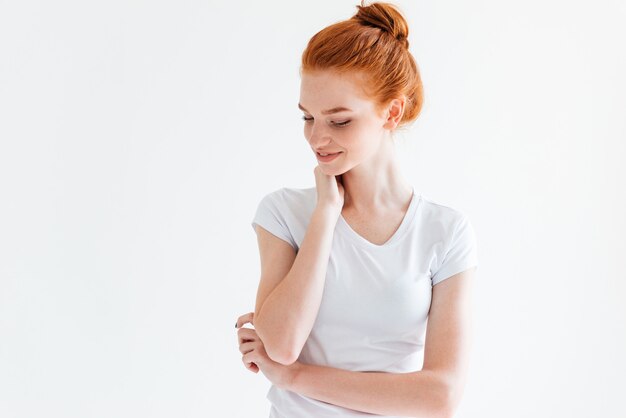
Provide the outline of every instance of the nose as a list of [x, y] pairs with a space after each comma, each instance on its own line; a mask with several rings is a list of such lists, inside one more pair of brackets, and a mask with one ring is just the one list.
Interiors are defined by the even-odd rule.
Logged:
[[308, 138], [307, 138], [310, 145], [313, 149], [322, 148], [326, 145], [332, 141], [332, 140], [328, 132], [325, 128], [322, 123], [318, 123], [312, 122], [310, 128], [309, 126]]

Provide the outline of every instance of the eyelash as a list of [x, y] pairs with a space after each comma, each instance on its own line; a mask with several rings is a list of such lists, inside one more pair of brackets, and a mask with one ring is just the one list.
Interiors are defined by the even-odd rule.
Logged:
[[[342, 127], [347, 125], [351, 122], [349, 119], [348, 121], [340, 122], [332, 122], [335, 126], [340, 127]], [[306, 122], [313, 120], [313, 118], [308, 118], [304, 116], [301, 118]]]

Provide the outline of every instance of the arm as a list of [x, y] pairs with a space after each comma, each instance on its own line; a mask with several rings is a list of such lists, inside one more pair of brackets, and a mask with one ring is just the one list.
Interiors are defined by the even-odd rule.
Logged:
[[393, 415], [426, 418], [442, 418], [447, 417], [447, 389], [445, 381], [436, 373], [426, 370], [408, 373], [358, 372], [328, 367], [297, 363], [298, 367], [295, 371], [292, 383], [287, 386], [288, 390], [325, 402], [355, 410], [380, 415]]
[[292, 255], [293, 265], [282, 268], [289, 271], [285, 273], [269, 272], [289, 258], [284, 253], [286, 247], [293, 253], [293, 248], [265, 231], [259, 231], [259, 247], [261, 255], [262, 278], [258, 291], [253, 324], [259, 337], [263, 342], [268, 356], [276, 362], [287, 365], [295, 362], [311, 331], [321, 303], [329, 257], [337, 215], [331, 211], [318, 206], [314, 211], [304, 238], [297, 255]]
[[322, 366], [299, 364], [293, 373], [293, 377], [287, 389], [315, 399], [343, 407], [380, 415], [394, 415], [427, 418], [451, 417], [460, 402], [466, 378], [469, 361], [471, 318], [470, 293], [475, 269], [468, 269], [433, 286], [433, 293], [427, 328], [424, 364], [421, 371], [406, 373], [356, 372]]

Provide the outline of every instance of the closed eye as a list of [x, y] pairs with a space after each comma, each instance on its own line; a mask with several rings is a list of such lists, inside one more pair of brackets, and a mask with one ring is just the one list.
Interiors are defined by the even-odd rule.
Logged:
[[[342, 127], [347, 125], [352, 121], [348, 120], [345, 120], [347, 121], [338, 122], [332, 121], [331, 123], [338, 127]], [[306, 118], [308, 117], [304, 116], [302, 118], [305, 122], [309, 122], [313, 120], [313, 118], [312, 117]]]

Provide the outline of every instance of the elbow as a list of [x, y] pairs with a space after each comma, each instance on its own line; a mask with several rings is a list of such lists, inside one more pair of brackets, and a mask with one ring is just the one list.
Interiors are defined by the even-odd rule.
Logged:
[[458, 405], [460, 402], [460, 393], [452, 387], [448, 386], [442, 389], [443, 395], [442, 393], [441, 401], [438, 408], [440, 413], [438, 414], [440, 418], [454, 418]]
[[[454, 409], [451, 404], [444, 400], [445, 396], [443, 394], [441, 398], [436, 400], [432, 399], [431, 407], [429, 409], [428, 416], [434, 418], [454, 418]], [[424, 404], [420, 404], [415, 406], [416, 409], [415, 416], [423, 416], [424, 412]]]
[[454, 415], [451, 413], [447, 411], [443, 411], [443, 410], [438, 414], [435, 416], [438, 418], [454, 418]]
[[279, 355], [273, 355], [273, 356], [268, 354], [268, 357], [274, 361], [281, 364], [286, 366], [290, 366], [291, 365], [297, 361], [298, 357], [289, 354], [285, 355], [277, 354]]
[[[449, 380], [435, 374], [431, 376], [429, 383], [431, 391], [429, 396], [430, 404], [428, 415], [429, 417], [438, 418], [454, 418], [459, 401], [460, 393], [458, 389]], [[416, 405], [418, 409], [416, 416], [422, 416], [424, 413], [424, 404]]]
[[264, 348], [267, 355], [272, 361], [288, 366], [294, 363], [298, 359], [300, 351], [295, 349], [292, 344], [285, 340], [269, 338], [269, 336], [261, 336], [257, 330], [259, 337], [263, 343]]
[[289, 366], [297, 361], [299, 354], [296, 350], [290, 349], [286, 349], [283, 347], [276, 347], [268, 348], [266, 345], [265, 350], [269, 358], [274, 361], [283, 365]]
[[438, 417], [441, 418], [454, 418], [454, 412], [451, 408], [447, 407], [444, 407], [440, 409], [440, 414], [438, 414]]
[[288, 366], [294, 363], [298, 358], [302, 347], [297, 349], [298, 344], [294, 341], [294, 338], [284, 338], [280, 336], [285, 333], [265, 328], [265, 326], [259, 320], [255, 325], [256, 332], [263, 344], [267, 356], [273, 361]]

